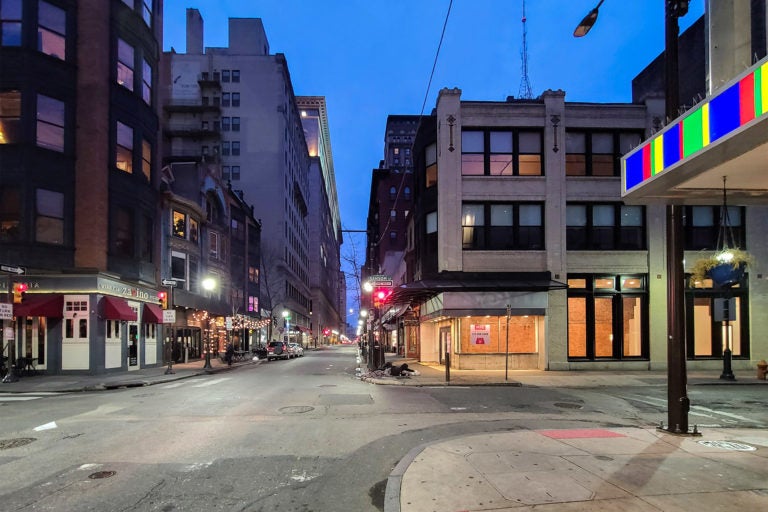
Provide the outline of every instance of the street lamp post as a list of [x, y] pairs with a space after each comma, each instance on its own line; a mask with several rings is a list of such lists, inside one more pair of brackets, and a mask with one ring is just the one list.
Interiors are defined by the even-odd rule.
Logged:
[[[210, 369], [212, 368], [210, 355], [211, 351], [211, 338], [212, 334], [210, 331], [210, 325], [212, 319], [208, 318], [208, 330], [205, 357], [204, 369]], [[204, 290], [208, 292], [212, 291], [216, 286], [216, 281], [212, 278], [208, 277], [208, 278], [203, 279], [201, 283]]]
[[287, 341], [290, 345], [291, 340], [290, 335], [290, 318], [291, 320], [290, 312], [286, 310], [282, 311], [282, 316], [284, 319], [285, 324], [286, 328], [287, 337]]
[[[667, 264], [667, 298], [668, 304], [667, 327], [668, 404], [668, 425], [665, 431], [676, 434], [688, 434], [688, 415], [690, 404], [686, 389], [687, 383], [685, 333], [685, 316], [684, 298], [685, 280], [683, 264], [684, 259], [682, 210], [679, 205], [669, 204], [666, 208]], [[689, 0], [665, 0], [665, 109], [666, 123], [676, 118], [679, 106], [678, 47], [679, 26], [678, 19], [688, 13]], [[600, 0], [596, 7], [584, 18], [574, 32], [576, 38], [587, 34], [597, 19], [598, 9], [604, 0]], [[695, 427], [693, 435], [699, 435]]]

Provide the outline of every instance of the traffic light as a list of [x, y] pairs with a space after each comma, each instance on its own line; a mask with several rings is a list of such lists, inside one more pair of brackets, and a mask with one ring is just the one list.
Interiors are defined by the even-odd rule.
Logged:
[[167, 292], [163, 291], [159, 291], [161, 292], [158, 292], [158, 298], [160, 302], [162, 309], [168, 309], [168, 296]]
[[389, 287], [376, 287], [373, 292], [373, 301], [375, 307], [379, 307], [386, 303], [388, 299], [392, 292], [392, 289]]
[[16, 304], [22, 303], [24, 295], [28, 288], [28, 286], [24, 283], [14, 283], [13, 290], [13, 302]]
[[326, 327], [325, 329], [324, 327], [322, 331], [324, 336], [329, 336], [331, 334], [331, 330], [330, 329]]

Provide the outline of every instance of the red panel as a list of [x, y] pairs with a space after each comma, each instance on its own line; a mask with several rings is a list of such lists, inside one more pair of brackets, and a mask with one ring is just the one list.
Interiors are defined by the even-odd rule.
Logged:
[[33, 295], [25, 297], [22, 303], [14, 306], [14, 316], [21, 317], [34, 317], [39, 316], [51, 318], [63, 318], [63, 307], [64, 297], [60, 294], [43, 294], [39, 295]]
[[128, 304], [124, 299], [116, 297], [105, 296], [102, 300], [103, 310], [102, 318], [114, 320], [135, 321], [137, 320], [137, 314]]
[[145, 323], [157, 323], [155, 324], [163, 323], [163, 316], [162, 309], [158, 305], [152, 304], [144, 304], [142, 316], [142, 322]]

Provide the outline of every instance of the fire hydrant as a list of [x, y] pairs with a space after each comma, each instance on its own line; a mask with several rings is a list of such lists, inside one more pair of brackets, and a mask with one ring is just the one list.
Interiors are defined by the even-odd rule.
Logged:
[[766, 380], [766, 375], [768, 371], [768, 363], [764, 360], [760, 360], [757, 364], [757, 379], [762, 380]]

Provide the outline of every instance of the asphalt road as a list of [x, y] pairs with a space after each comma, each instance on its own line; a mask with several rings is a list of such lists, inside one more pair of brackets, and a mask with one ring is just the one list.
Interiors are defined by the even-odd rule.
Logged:
[[[349, 347], [307, 353], [303, 358], [244, 367], [231, 372], [197, 377], [149, 387], [85, 393], [0, 397], [0, 511], [241, 511], [362, 512], [382, 510], [387, 476], [410, 449], [420, 444], [461, 435], [531, 428], [569, 428], [589, 426], [648, 426], [666, 418], [666, 388], [559, 389], [519, 387], [444, 387], [418, 388], [372, 385], [355, 379], [355, 350]], [[768, 428], [768, 408], [763, 386], [703, 386], [689, 392], [692, 400], [691, 424]]]

